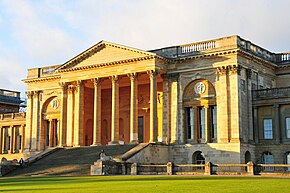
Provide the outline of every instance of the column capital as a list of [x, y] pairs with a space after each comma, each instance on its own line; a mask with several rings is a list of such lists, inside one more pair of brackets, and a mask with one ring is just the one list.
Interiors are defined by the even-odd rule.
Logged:
[[69, 92], [73, 92], [75, 89], [75, 85], [70, 84], [69, 86], [68, 84], [68, 90]]
[[100, 84], [102, 80], [103, 79], [98, 77], [96, 78], [91, 79], [91, 80], [93, 83], [95, 87], [99, 85], [100, 85]]
[[119, 81], [120, 77], [117, 75], [112, 75], [114, 76], [110, 76], [109, 78], [112, 82], [117, 83]]
[[148, 74], [150, 79], [157, 76], [158, 72], [157, 70], [148, 70], [147, 73]]
[[232, 65], [228, 66], [229, 73], [232, 74], [236, 74], [240, 75], [240, 72], [242, 68], [242, 66], [238, 65]]
[[26, 96], [27, 94], [28, 99], [32, 98], [32, 97], [34, 93], [33, 91], [26, 91]]
[[217, 67], [217, 70], [218, 74], [222, 75], [226, 75], [228, 71], [228, 70], [227, 66], [219, 66], [221, 67]]
[[246, 74], [248, 79], [251, 79], [252, 75], [252, 70], [250, 69], [246, 69]]
[[66, 86], [67, 88], [68, 83], [66, 82], [60, 82], [58, 83], [61, 88], [64, 89]]
[[138, 77], [138, 73], [134, 72], [132, 73], [128, 73], [127, 75], [130, 79], [132, 81], [137, 79]]

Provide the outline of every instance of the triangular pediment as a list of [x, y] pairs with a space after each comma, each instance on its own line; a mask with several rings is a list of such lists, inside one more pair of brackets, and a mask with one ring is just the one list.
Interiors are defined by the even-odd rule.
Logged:
[[156, 56], [156, 54], [154, 53], [144, 51], [124, 46], [103, 41], [101, 41], [101, 42], [93, 46], [87, 50], [73, 58], [59, 67], [57, 70], [60, 71], [70, 69], [75, 69], [84, 67], [89, 66], [104, 64], [120, 61], [124, 61], [138, 58], [142, 58], [150, 56]]

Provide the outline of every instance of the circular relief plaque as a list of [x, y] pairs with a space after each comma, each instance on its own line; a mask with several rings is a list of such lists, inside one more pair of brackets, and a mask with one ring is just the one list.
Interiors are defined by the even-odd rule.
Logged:
[[51, 107], [55, 109], [57, 109], [59, 106], [59, 101], [56, 99], [55, 99], [51, 101]]
[[205, 92], [206, 87], [204, 83], [203, 82], [199, 82], [195, 84], [197, 85], [194, 86], [194, 90], [196, 94], [201, 94]]

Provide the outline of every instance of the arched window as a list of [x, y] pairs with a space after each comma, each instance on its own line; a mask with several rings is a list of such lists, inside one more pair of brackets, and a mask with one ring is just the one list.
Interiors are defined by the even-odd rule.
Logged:
[[183, 104], [185, 116], [185, 122], [184, 133], [188, 143], [201, 143], [216, 142], [217, 138], [217, 117], [216, 94], [215, 89], [213, 85], [209, 80], [203, 79], [197, 79], [188, 84], [184, 90], [183, 99]]
[[251, 161], [251, 155], [249, 151], [246, 151], [245, 156], [245, 163], [247, 163]]
[[201, 151], [197, 151], [193, 154], [192, 159], [192, 163], [195, 164], [205, 164], [205, 159], [203, 153]]
[[[262, 163], [265, 164], [273, 164], [274, 162], [273, 156], [272, 153], [271, 153], [267, 151], [268, 152], [264, 152], [262, 156]], [[272, 171], [275, 169], [272, 167], [264, 167], [264, 171]]]

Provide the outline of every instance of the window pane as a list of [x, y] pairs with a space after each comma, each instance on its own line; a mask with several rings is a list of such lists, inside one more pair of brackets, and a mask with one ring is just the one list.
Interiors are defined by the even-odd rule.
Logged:
[[205, 137], [205, 109], [206, 108], [202, 107], [200, 109], [200, 138], [204, 139]]
[[271, 139], [273, 138], [272, 125], [272, 119], [264, 119], [264, 139]]
[[192, 107], [188, 107], [186, 108], [187, 124], [187, 139], [193, 139], [194, 137], [194, 109]]
[[286, 134], [287, 138], [290, 138], [290, 118], [286, 118]]
[[212, 106], [212, 130], [211, 135], [212, 133], [212, 138], [216, 139], [217, 137], [217, 108], [216, 106]]

